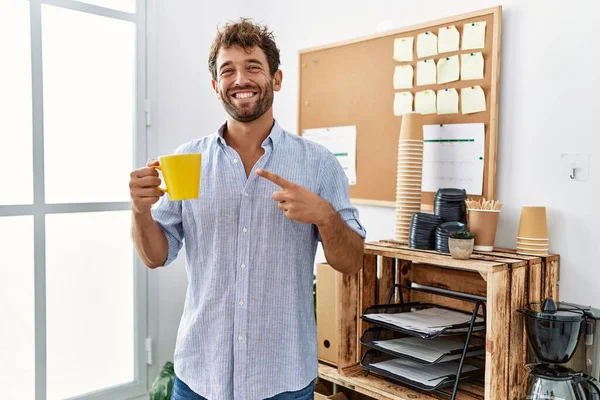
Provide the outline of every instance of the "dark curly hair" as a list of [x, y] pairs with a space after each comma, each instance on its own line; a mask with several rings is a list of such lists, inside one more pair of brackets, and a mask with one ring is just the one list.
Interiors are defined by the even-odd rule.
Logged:
[[232, 21], [226, 24], [221, 30], [217, 29], [217, 34], [211, 46], [208, 64], [209, 70], [212, 76], [213, 80], [217, 81], [216, 61], [218, 53], [221, 48], [228, 48], [234, 46], [238, 46], [249, 52], [253, 47], [258, 46], [265, 54], [268, 61], [271, 77], [278, 70], [280, 63], [280, 54], [274, 39], [273, 33], [269, 31], [267, 26], [254, 23], [250, 18], [242, 18], [238, 21]]

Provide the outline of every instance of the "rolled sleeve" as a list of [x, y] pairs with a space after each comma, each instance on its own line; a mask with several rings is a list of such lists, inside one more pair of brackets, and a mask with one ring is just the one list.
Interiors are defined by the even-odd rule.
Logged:
[[165, 235], [168, 243], [168, 256], [163, 266], [166, 266], [176, 259], [178, 254], [182, 247], [184, 237], [182, 219], [182, 213], [181, 202], [170, 201], [167, 195], [163, 195], [152, 211], [152, 214], [159, 227]]
[[[331, 152], [327, 152], [321, 165], [319, 176], [320, 188], [319, 195], [333, 206], [336, 211], [349, 227], [359, 234], [364, 239], [366, 236], [366, 231], [360, 221], [358, 210], [351, 204], [349, 196], [348, 180], [340, 163]], [[321, 236], [318, 234], [318, 240], [322, 241]]]

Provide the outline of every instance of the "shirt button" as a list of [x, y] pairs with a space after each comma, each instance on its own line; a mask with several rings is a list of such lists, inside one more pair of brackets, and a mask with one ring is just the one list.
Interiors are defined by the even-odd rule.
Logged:
[[246, 265], [245, 264], [241, 264], [240, 268], [241, 266], [241, 269], [245, 269], [246, 267]]
[[249, 230], [245, 227], [243, 229], [244, 234], [245, 233]]
[[242, 300], [240, 300], [239, 303], [240, 306], [243, 306], [244, 305], [244, 301]]
[[241, 342], [242, 342], [243, 339], [241, 335], [239, 336], [238, 337], [238, 341]]
[[246, 192], [244, 192], [244, 196], [246, 196], [247, 198], [248, 194], [247, 192]]
[[234, 159], [233, 162], [234, 164], [237, 163], [237, 159]]

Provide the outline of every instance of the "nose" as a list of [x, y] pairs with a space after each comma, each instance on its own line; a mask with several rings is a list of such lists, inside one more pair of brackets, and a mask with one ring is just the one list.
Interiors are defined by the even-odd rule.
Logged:
[[249, 84], [250, 82], [249, 78], [246, 71], [243, 69], [239, 69], [241, 70], [237, 70], [235, 79], [234, 84], [236, 86], [244, 86]]

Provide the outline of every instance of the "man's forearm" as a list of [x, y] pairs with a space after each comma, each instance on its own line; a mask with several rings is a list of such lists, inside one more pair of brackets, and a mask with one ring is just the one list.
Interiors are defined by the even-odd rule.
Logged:
[[325, 256], [328, 263], [335, 269], [345, 274], [354, 274], [358, 272], [363, 265], [364, 241], [360, 235], [347, 225], [337, 213], [333, 212], [323, 223], [317, 226], [322, 239]]
[[139, 214], [133, 213], [132, 234], [134, 243], [139, 256], [146, 266], [153, 269], [160, 266], [164, 265], [168, 254], [168, 243], [164, 234], [152, 217], [151, 213], [143, 214]]

